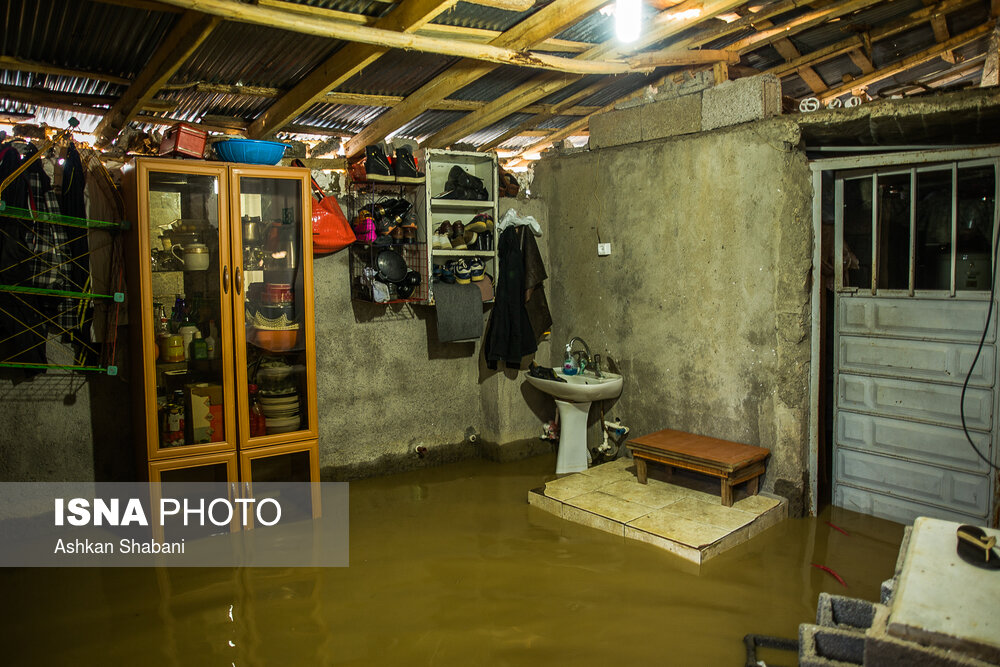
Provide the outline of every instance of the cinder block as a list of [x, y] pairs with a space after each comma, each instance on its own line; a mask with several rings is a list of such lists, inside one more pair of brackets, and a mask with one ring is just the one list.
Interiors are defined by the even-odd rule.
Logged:
[[642, 140], [641, 127], [641, 112], [643, 107], [639, 106], [628, 109], [614, 110], [593, 116], [590, 121], [590, 149], [609, 147], [638, 142]]
[[645, 141], [667, 137], [693, 133], [701, 131], [701, 123], [702, 103], [700, 94], [694, 94], [650, 103], [640, 108], [641, 118], [641, 139]]
[[756, 76], [728, 81], [706, 90], [702, 94], [702, 130], [708, 130], [749, 122], [781, 114], [781, 92], [780, 81], [775, 75], [763, 74]]
[[984, 661], [956, 650], [939, 647], [926, 646], [891, 636], [887, 631], [889, 608], [883, 605], [875, 605], [876, 611], [872, 626], [865, 633], [864, 664], [882, 667], [911, 667], [919, 665], [921, 667], [986, 667], [997, 663]]
[[844, 667], [864, 664], [865, 636], [863, 631], [824, 627], [810, 624], [800, 624], [799, 629], [799, 667]]
[[875, 604], [868, 601], [820, 592], [817, 608], [816, 625], [849, 629], [865, 630], [871, 627], [875, 613]]

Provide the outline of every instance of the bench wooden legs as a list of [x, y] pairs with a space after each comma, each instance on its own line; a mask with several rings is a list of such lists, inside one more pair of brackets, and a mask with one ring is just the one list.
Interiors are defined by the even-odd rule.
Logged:
[[647, 484], [647, 473], [646, 462], [643, 458], [634, 457], [636, 468], [637, 481], [641, 484]]
[[733, 484], [731, 480], [726, 478], [721, 478], [721, 503], [723, 506], [730, 507], [733, 505]]

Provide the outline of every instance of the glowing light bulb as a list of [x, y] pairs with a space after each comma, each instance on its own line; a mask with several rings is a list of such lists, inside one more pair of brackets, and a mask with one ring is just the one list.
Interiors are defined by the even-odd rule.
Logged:
[[624, 43], [630, 43], [637, 40], [641, 30], [642, 4], [641, 0], [616, 0], [615, 13], [615, 24], [616, 36], [618, 40]]

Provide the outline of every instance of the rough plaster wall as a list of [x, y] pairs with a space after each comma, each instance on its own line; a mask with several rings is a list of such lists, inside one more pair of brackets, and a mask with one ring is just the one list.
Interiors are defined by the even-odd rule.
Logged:
[[120, 408], [129, 404], [128, 384], [121, 378], [95, 375], [76, 375], [42, 374], [24, 381], [9, 371], [0, 381], [0, 403], [4, 408], [3, 428], [0, 432], [0, 481], [111, 481], [133, 479], [136, 457], [130, 443], [131, 423], [128, 411]]
[[[435, 309], [422, 306], [395, 305], [385, 306], [351, 302], [349, 293], [347, 252], [315, 259], [315, 276], [320, 465], [326, 475], [341, 478], [386, 473], [422, 464], [414, 449], [425, 446], [431, 462], [480, 455], [482, 446], [499, 446], [536, 437], [543, 408], [526, 400], [522, 393], [523, 376], [511, 371], [489, 371], [482, 360], [481, 343], [437, 343]], [[541, 204], [503, 199], [500, 213], [512, 205], [537, 216]], [[471, 427], [479, 434], [479, 447], [466, 442], [466, 430]], [[545, 242], [539, 239], [540, 247], [545, 254]]]
[[[676, 139], [644, 143], [546, 159], [537, 166], [533, 189], [546, 199], [552, 232], [549, 249], [554, 317], [552, 363], [560, 363], [562, 343], [575, 335], [586, 339], [594, 352], [615, 361], [626, 379], [623, 395], [612, 409], [637, 435], [668, 427], [766, 447], [772, 450], [764, 487], [790, 497], [800, 510], [806, 470], [809, 340], [808, 280], [811, 263], [811, 180], [805, 156], [796, 150], [798, 131], [792, 123], [776, 120]], [[602, 241], [613, 243], [611, 257], [597, 257], [598, 231]]]

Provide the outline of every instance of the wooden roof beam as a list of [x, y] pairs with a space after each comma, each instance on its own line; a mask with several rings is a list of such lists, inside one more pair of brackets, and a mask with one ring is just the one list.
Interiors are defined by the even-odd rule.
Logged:
[[[874, 71], [866, 54], [860, 52], [873, 42], [904, 32], [930, 20], [937, 15], [943, 15], [980, 3], [982, 0], [944, 0], [931, 7], [925, 7], [878, 28], [873, 29], [863, 36], [857, 35], [812, 52], [772, 68], [767, 71], [780, 77], [787, 76], [803, 66], [816, 64], [846, 54], [853, 59], [865, 75]], [[858, 54], [852, 55], [856, 50], [867, 62], [856, 60]]]
[[0, 69], [37, 73], [110, 82], [119, 85], [128, 85], [132, 82], [129, 79], [112, 75], [59, 67], [39, 62], [23, 60], [19, 58], [7, 56], [0, 56]]
[[825, 103], [842, 95], [862, 90], [867, 86], [900, 73], [931, 60], [940, 57], [942, 53], [958, 48], [983, 37], [993, 31], [996, 20], [992, 20], [944, 42], [890, 64], [883, 68], [827, 91], [820, 96], [821, 103]]
[[[0, 85], [0, 98], [4, 98], [41, 106], [62, 109], [71, 109], [85, 107], [90, 110], [81, 113], [95, 113], [99, 115], [103, 115], [120, 99], [115, 97], [99, 95], [88, 95], [73, 93], [67, 93], [27, 87]], [[176, 104], [166, 100], [148, 100], [141, 105], [142, 110], [158, 112], [169, 112], [176, 108]]]
[[[257, 0], [258, 5], [302, 14], [306, 16], [315, 16], [349, 22], [361, 25], [374, 26], [379, 18], [356, 13], [341, 11], [290, 2], [286, 0]], [[451, 39], [460, 39], [473, 42], [488, 43], [502, 33], [498, 31], [432, 23], [428, 23], [415, 31], [418, 35]], [[537, 45], [534, 50], [547, 52], [578, 53], [590, 48], [593, 44], [551, 38]]]
[[304, 22], [298, 14], [255, 5], [245, 4], [232, 0], [162, 0], [173, 5], [195, 9], [229, 20], [267, 26], [273, 28], [387, 48], [396, 48], [546, 70], [579, 74], [615, 74], [628, 72], [631, 68], [624, 61], [602, 60], [582, 60], [555, 56], [545, 53], [499, 47], [491, 44], [472, 44], [457, 40], [426, 37], [410, 33], [352, 24], [342, 21], [315, 18]]
[[180, 16], [168, 34], [164, 37], [159, 46], [125, 92], [112, 106], [93, 132], [99, 147], [103, 147], [112, 141], [125, 126], [153, 97], [221, 21], [219, 17], [207, 16], [195, 11], [188, 11]]
[[1000, 85], [1000, 21], [993, 19], [997, 26], [991, 34], [988, 42], [982, 77], [981, 78], [981, 87], [994, 86]]
[[[950, 39], [950, 35], [946, 20], [943, 15], [936, 15], [931, 18], [930, 22], [934, 35], [935, 41], [939, 43], [944, 42]], [[953, 53], [949, 51], [941, 55], [942, 59], [951, 64], [955, 64], [955, 57]], [[932, 6], [936, 0], [922, 0], [925, 6]]]
[[[492, 124], [513, 113], [520, 111], [524, 106], [555, 92], [579, 79], [567, 80], [560, 84], [554, 80], [536, 76], [503, 96], [453, 123], [427, 140], [426, 144], [433, 147], [446, 145]], [[652, 27], [635, 43], [633, 51], [662, 41], [720, 13], [729, 11], [744, 3], [740, 0], [717, 0], [707, 2], [687, 0], [662, 13], [652, 21]], [[615, 38], [598, 45], [581, 55], [578, 59], [597, 58], [617, 55], [620, 45]], [[698, 9], [698, 15], [689, 12], [694, 9]]]
[[[266, 110], [251, 124], [249, 131], [251, 138], [260, 138], [270, 135], [293, 120], [322, 98], [325, 94], [343, 83], [388, 52], [388, 48], [369, 44], [351, 43], [336, 52]], [[375, 23], [375, 29], [411, 33], [456, 4], [458, 0], [407, 0]]]
[[[551, 111], [538, 113], [518, 126], [509, 130], [490, 142], [477, 148], [480, 151], [488, 151], [502, 144], [515, 136], [523, 136], [542, 123], [556, 116], [565, 114], [564, 109], [572, 106], [577, 102], [587, 98], [603, 89], [612, 83], [612, 79], [606, 79], [583, 89], [572, 95], [553, 107]], [[521, 110], [526, 112], [527, 107]]]
[[[344, 145], [347, 157], [352, 157], [363, 151], [365, 146], [381, 139], [455, 92], [478, 80], [495, 69], [494, 64], [466, 60], [455, 64], [410, 95], [405, 100], [376, 119]], [[490, 44], [519, 49], [528, 48], [551, 37], [606, 4], [606, 0], [555, 0], [494, 39]]]
[[743, 54], [776, 42], [835, 18], [839, 18], [880, 3], [885, 0], [847, 0], [849, 1], [835, 3], [802, 15], [782, 24], [771, 26], [728, 45], [727, 49]]

